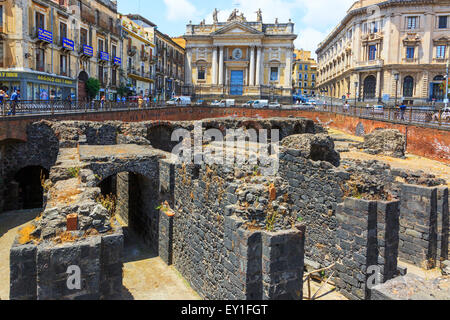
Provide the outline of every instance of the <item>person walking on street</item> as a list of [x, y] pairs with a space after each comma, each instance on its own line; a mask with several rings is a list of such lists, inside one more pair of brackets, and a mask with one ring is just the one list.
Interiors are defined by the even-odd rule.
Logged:
[[17, 89], [11, 96], [11, 109], [9, 114], [14, 115], [16, 115], [16, 109], [17, 105], [20, 100], [20, 89]]
[[2, 115], [4, 115], [6, 110], [4, 109], [5, 107], [5, 103], [4, 103], [8, 96], [6, 94], [3, 90], [0, 90], [0, 108], [2, 112]]
[[400, 110], [401, 118], [402, 121], [405, 121], [405, 116], [406, 108], [407, 108], [405, 104], [403, 102], [400, 106]]
[[140, 97], [139, 95], [138, 101], [138, 105], [139, 109], [142, 109], [143, 100], [141, 95]]
[[102, 95], [101, 100], [101, 107], [100, 105], [101, 110], [103, 110], [105, 101], [105, 95]]

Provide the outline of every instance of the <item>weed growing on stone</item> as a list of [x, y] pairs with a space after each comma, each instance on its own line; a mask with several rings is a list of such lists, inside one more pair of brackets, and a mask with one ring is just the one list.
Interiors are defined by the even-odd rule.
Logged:
[[50, 180], [47, 180], [43, 172], [44, 171], [41, 171], [40, 176], [41, 187], [43, 188], [44, 192], [48, 192], [50, 189], [52, 184]]
[[69, 168], [67, 169], [69, 174], [72, 178], [78, 178], [79, 176], [80, 168]]
[[111, 217], [115, 216], [117, 203], [117, 198], [115, 195], [111, 194], [110, 194], [105, 196], [103, 195], [99, 195], [96, 199], [97, 202], [107, 209]]
[[279, 214], [278, 211], [271, 209], [266, 216], [266, 229], [267, 231], [272, 232], [274, 229], [276, 220], [277, 220]]

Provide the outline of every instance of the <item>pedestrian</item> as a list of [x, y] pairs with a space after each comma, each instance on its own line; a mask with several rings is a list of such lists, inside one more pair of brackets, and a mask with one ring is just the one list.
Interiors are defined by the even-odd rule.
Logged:
[[346, 114], [349, 110], [349, 106], [350, 108], [348, 101], [346, 101], [344, 107], [344, 112], [346, 112]]
[[138, 99], [138, 106], [140, 110], [142, 107], [143, 101], [142, 96], [139, 96]]
[[5, 113], [4, 107], [5, 93], [3, 90], [0, 90], [0, 107], [2, 111], [2, 115], [6, 114]]
[[402, 103], [399, 108], [400, 108], [401, 118], [402, 121], [405, 121], [405, 114], [407, 107], [404, 103]]
[[17, 89], [11, 96], [10, 101], [11, 99], [11, 109], [9, 113], [11, 115], [16, 115], [16, 109], [17, 105], [20, 100], [20, 89]]
[[102, 95], [101, 100], [101, 110], [103, 110], [105, 101], [105, 95]]

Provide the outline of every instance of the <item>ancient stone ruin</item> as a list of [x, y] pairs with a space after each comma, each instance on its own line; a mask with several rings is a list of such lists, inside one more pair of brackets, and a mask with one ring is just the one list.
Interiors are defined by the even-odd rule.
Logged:
[[[4, 153], [5, 162], [11, 168], [33, 163], [49, 170], [42, 182], [45, 193], [42, 214], [29, 229], [21, 231], [11, 249], [11, 299], [108, 299], [120, 295], [122, 284], [123, 244], [126, 235], [120, 222], [125, 222], [169, 265], [173, 265], [204, 299], [223, 299], [254, 300], [286, 299], [301, 300], [303, 296], [303, 273], [308, 264], [324, 267], [334, 266], [326, 272], [334, 275], [337, 289], [349, 299], [395, 299], [385, 291], [390, 287], [368, 287], [368, 281], [374, 268], [380, 271], [382, 283], [388, 286], [402, 276], [403, 270], [397, 266], [398, 258], [422, 268], [435, 268], [448, 259], [449, 224], [448, 193], [446, 182], [424, 173], [399, 170], [377, 161], [342, 160], [326, 130], [309, 120], [301, 118], [245, 119], [224, 118], [190, 122], [146, 122], [134, 123], [112, 122], [38, 122], [29, 126], [27, 143], [19, 143]], [[178, 128], [193, 138], [189, 143], [185, 136], [184, 145], [194, 146], [195, 131], [222, 133], [225, 140], [204, 141], [188, 163], [170, 153], [181, 140], [172, 141], [172, 134]], [[79, 291], [66, 289], [67, 269], [75, 265], [82, 270], [82, 287]], [[246, 159], [242, 162], [195, 162], [221, 152]], [[272, 133], [267, 138], [267, 143], [251, 140], [252, 134], [262, 129], [279, 129], [280, 143]], [[228, 143], [235, 138], [229, 129], [242, 130], [246, 137], [243, 144]], [[15, 192], [11, 189], [5, 192], [5, 203], [13, 203]], [[32, 159], [14, 158], [25, 150], [33, 151]], [[263, 149], [268, 155], [264, 160], [252, 161]], [[112, 193], [117, 198], [113, 208], [109, 197]], [[8, 169], [5, 180], [13, 182]], [[276, 171], [270, 171], [275, 163]]]

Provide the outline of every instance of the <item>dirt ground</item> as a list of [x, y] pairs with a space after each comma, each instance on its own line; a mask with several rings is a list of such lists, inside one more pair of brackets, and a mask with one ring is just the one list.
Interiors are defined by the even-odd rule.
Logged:
[[9, 300], [9, 295], [10, 283], [9, 252], [19, 229], [25, 226], [39, 215], [41, 211], [40, 209], [36, 210], [30, 210], [6, 212], [0, 215], [0, 300]]
[[335, 142], [337, 149], [342, 148], [348, 148], [350, 152], [341, 152], [341, 159], [348, 159], [373, 160], [378, 160], [389, 164], [392, 168], [407, 169], [416, 171], [421, 170], [427, 173], [434, 174], [435, 176], [446, 180], [450, 187], [450, 166], [444, 163], [412, 154], [407, 154], [405, 159], [401, 159], [380, 155], [372, 155], [362, 152], [355, 148], [352, 148], [352, 144], [362, 142], [363, 138], [351, 135], [339, 130], [333, 129], [329, 129], [329, 134], [334, 138], [346, 141], [339, 141]]

